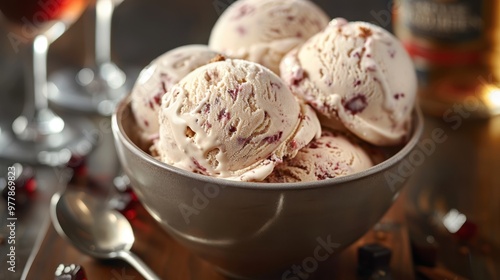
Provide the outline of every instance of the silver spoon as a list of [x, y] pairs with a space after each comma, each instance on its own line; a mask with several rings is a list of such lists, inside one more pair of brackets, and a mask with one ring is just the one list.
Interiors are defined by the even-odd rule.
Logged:
[[108, 207], [106, 201], [81, 190], [68, 190], [61, 194], [57, 193], [52, 197], [50, 210], [51, 218], [55, 228], [60, 235], [66, 238], [78, 249], [85, 254], [101, 259], [120, 259], [124, 260], [134, 267], [141, 275], [147, 279], [160, 279], [143, 261], [130, 251], [135, 239], [132, 228], [128, 220], [119, 212]]

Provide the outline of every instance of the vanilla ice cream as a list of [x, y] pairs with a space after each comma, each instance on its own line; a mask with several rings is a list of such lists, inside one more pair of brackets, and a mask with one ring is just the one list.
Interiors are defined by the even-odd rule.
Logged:
[[412, 61], [400, 42], [391, 34], [382, 28], [366, 22], [349, 22], [339, 18], [331, 21], [327, 28], [287, 54], [283, 59], [280, 65], [281, 76], [294, 93], [299, 96], [316, 109], [322, 125], [336, 129], [345, 128], [367, 142], [377, 145], [391, 145], [403, 143], [409, 132], [411, 115], [415, 101], [417, 85], [416, 76]]
[[368, 169], [373, 165], [369, 155], [355, 139], [338, 132], [323, 130], [322, 136], [312, 141], [306, 146], [299, 151], [295, 157], [286, 159], [283, 163], [277, 165], [274, 170], [264, 181], [274, 183], [301, 182], [306, 182], [317, 181], [331, 178], [335, 178], [355, 173]]
[[315, 113], [309, 106], [299, 102], [278, 76], [266, 68], [256, 63], [234, 59], [227, 59], [223, 61], [213, 62], [195, 70], [186, 76], [164, 96], [161, 105], [159, 139], [155, 145], [161, 161], [183, 169], [210, 176], [245, 181], [260, 181], [269, 175], [277, 164], [287, 157], [294, 157], [298, 151], [321, 133], [320, 125]]
[[140, 74], [131, 92], [131, 106], [137, 124], [141, 130], [141, 134], [144, 139], [153, 139], [157, 137], [159, 128], [158, 114], [162, 96], [176, 83], [191, 71], [207, 63], [218, 54], [204, 45], [185, 45], [169, 51], [152, 61]]
[[213, 49], [234, 58], [239, 58], [256, 62], [265, 66], [278, 74], [280, 61], [286, 53], [326, 27], [330, 18], [313, 2], [306, 0], [241, 0], [235, 2], [224, 11], [212, 29], [208, 45]]

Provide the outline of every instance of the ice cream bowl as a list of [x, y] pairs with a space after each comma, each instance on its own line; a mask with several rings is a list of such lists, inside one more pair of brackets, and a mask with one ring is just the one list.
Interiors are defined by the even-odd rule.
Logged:
[[129, 177], [133, 188], [142, 204], [170, 235], [189, 250], [215, 266], [223, 273], [237, 278], [252, 279], [305, 279], [312, 276], [320, 267], [326, 265], [338, 254], [374, 226], [392, 204], [411, 175], [412, 164], [421, 164], [413, 159], [422, 155], [417, 146], [423, 130], [423, 118], [419, 110], [415, 109], [413, 116], [413, 129], [410, 139], [388, 159], [365, 171], [338, 178], [306, 183], [274, 183], [240, 182], [206, 176], [179, 169], [161, 162], [147, 153], [141, 145], [130, 106], [130, 101], [127, 97], [118, 106], [112, 120], [112, 127], [118, 155], [125, 172]]

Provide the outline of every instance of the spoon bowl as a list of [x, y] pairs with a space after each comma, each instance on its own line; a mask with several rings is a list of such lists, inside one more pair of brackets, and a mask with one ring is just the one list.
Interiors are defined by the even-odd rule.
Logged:
[[135, 240], [134, 233], [129, 221], [119, 212], [109, 208], [105, 200], [90, 194], [82, 190], [73, 190], [69, 189], [62, 193], [57, 193], [52, 197], [50, 211], [52, 221], [57, 232], [71, 242], [77, 249], [86, 254], [99, 259], [121, 259], [126, 261], [134, 267], [147, 279], [160, 279], [146, 264], [130, 251]]

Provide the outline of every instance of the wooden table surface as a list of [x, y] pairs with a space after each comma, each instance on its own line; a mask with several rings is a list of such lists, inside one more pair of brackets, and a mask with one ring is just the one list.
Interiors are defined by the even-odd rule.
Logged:
[[[136, 241], [132, 249], [141, 258], [163, 279], [176, 279], [180, 280], [189, 279], [220, 280], [229, 279], [215, 271], [211, 265], [200, 259], [180, 245], [164, 232], [142, 206], [137, 205], [137, 217], [131, 220], [136, 237]], [[318, 272], [318, 279], [359, 279], [356, 274], [357, 268], [357, 251], [358, 247], [368, 243], [379, 242], [392, 250], [390, 273], [392, 277], [383, 279], [414, 279], [414, 271], [411, 258], [408, 232], [403, 220], [402, 207], [404, 200], [400, 198], [384, 217], [374, 230], [370, 231], [332, 261], [324, 271]], [[44, 238], [27, 275], [27, 279], [53, 279], [56, 267], [60, 264], [78, 264], [84, 267], [89, 280], [104, 279], [128, 280], [143, 279], [131, 266], [121, 261], [99, 261], [81, 253], [57, 234], [54, 227], [50, 224]]]

